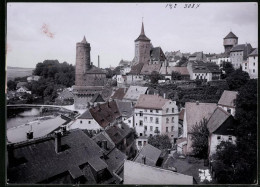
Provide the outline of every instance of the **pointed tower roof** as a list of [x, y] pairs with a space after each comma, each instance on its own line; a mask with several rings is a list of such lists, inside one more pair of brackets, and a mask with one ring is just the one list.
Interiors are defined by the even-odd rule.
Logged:
[[142, 21], [142, 26], [140, 35], [139, 36], [135, 41], [135, 42], [138, 41], [149, 41], [151, 40], [147, 37], [146, 36], [144, 30], [144, 25]]
[[85, 36], [84, 36], [83, 41], [82, 39], [81, 43], [87, 43]]
[[231, 32], [223, 39], [234, 38], [239, 38], [232, 32]]

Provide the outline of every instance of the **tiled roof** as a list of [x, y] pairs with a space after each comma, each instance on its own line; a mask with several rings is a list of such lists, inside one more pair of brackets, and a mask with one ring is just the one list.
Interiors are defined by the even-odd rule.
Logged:
[[232, 32], [231, 32], [223, 39], [234, 38], [239, 38]]
[[156, 48], [152, 48], [150, 52], [150, 56], [152, 61], [165, 61], [166, 59], [166, 58], [161, 48], [162, 47], [154, 47]]
[[94, 107], [90, 109], [89, 110], [91, 114], [95, 120], [101, 127], [106, 128], [109, 124], [114, 122], [119, 116], [120, 118], [120, 113], [116, 103], [115, 101], [111, 101], [103, 104], [99, 104], [99, 105]]
[[192, 64], [192, 67], [193, 73], [211, 73], [209, 72], [214, 73], [221, 73], [221, 72], [218, 65], [217, 65], [213, 63], [206, 63], [198, 61], [194, 61]]
[[116, 102], [121, 115], [124, 117], [131, 117], [133, 115], [134, 111], [134, 107], [132, 106], [132, 102], [128, 102], [122, 101], [117, 100]]
[[142, 69], [144, 65], [144, 63], [139, 63], [131, 67], [131, 71], [128, 73], [131, 75], [139, 75], [140, 74]]
[[145, 94], [148, 88], [149, 87], [135, 86], [130, 86], [127, 91], [123, 99], [130, 100], [134, 100], [134, 101], [138, 100], [138, 99], [141, 94]]
[[93, 118], [90, 112], [89, 113], [89, 109], [87, 109], [84, 113], [79, 116], [78, 119], [93, 119]]
[[147, 158], [146, 159], [146, 165], [152, 166], [156, 166], [156, 164], [159, 158], [161, 153], [162, 153], [162, 151], [155, 147], [149, 144], [146, 144], [140, 151], [136, 157], [135, 157], [133, 161], [140, 163], [143, 163], [143, 157]]
[[209, 132], [212, 133], [220, 127], [231, 115], [231, 114], [227, 112], [223, 109], [221, 107], [217, 107], [209, 119], [207, 125]]
[[111, 139], [116, 145], [119, 143], [127, 136], [132, 132], [129, 126], [124, 123], [121, 123], [116, 125], [110, 126], [105, 130], [105, 131]]
[[142, 69], [140, 74], [145, 75], [152, 75], [150, 74], [154, 71], [159, 73], [161, 66], [161, 64], [144, 64], [143, 68]]
[[122, 100], [124, 96], [127, 91], [127, 88], [118, 88], [114, 93], [112, 97], [110, 98], [115, 99]]
[[251, 44], [237, 44], [239, 45], [235, 45], [230, 51], [232, 52], [239, 51], [245, 51], [247, 47], [251, 49], [252, 49], [252, 48]]
[[138, 99], [136, 104], [135, 107], [135, 108], [139, 108], [154, 109], [162, 109], [162, 108], [169, 100], [157, 95], [140, 95], [139, 99]]
[[128, 160], [125, 160], [124, 165], [124, 184], [134, 184], [141, 185], [145, 184], [147, 185], [156, 184], [163, 185], [161, 184], [176, 185], [192, 185], [193, 183], [193, 177], [191, 176], [182, 174], [168, 170], [139, 163]]
[[234, 100], [236, 99], [238, 92], [234, 91], [230, 91], [224, 90], [224, 91], [221, 96], [220, 101], [219, 99], [218, 105], [222, 105], [231, 107], [235, 107], [235, 105]]
[[[160, 74], [162, 74], [167, 75], [165, 74], [171, 75], [172, 71], [178, 72], [182, 75], [189, 75], [189, 73], [187, 67], [174, 67], [170, 66], [166, 68], [165, 66], [161, 67], [160, 72]], [[166, 70], [167, 68], [167, 72], [166, 74]]]
[[60, 93], [58, 97], [63, 99], [67, 99], [74, 98], [74, 96], [72, 92], [71, 92], [67, 89], [64, 90]]
[[204, 119], [202, 118], [209, 119], [211, 115], [212, 115], [214, 111], [217, 107], [217, 104], [213, 103], [202, 103], [190, 102], [186, 102], [185, 104], [185, 108], [187, 124], [187, 132], [189, 133], [194, 125], [197, 123], [198, 124]]
[[257, 48], [253, 50], [249, 55], [250, 56], [258, 56], [258, 48]]
[[69, 172], [73, 176], [85, 175], [78, 166], [88, 163], [94, 168], [98, 171], [102, 170], [107, 167], [107, 164], [99, 158], [102, 156], [102, 151], [97, 144], [82, 131], [77, 129], [76, 131], [72, 131], [65, 136], [61, 136], [61, 141], [62, 145], [67, 145], [68, 149], [65, 150], [57, 154], [55, 151], [54, 140], [53, 138], [43, 139], [31, 144], [19, 145], [14, 148], [14, 152], [15, 158], [24, 158], [28, 161], [15, 167], [8, 168], [8, 177], [10, 182], [21, 183], [38, 183], [46, 180], [65, 172]]
[[104, 102], [106, 101], [102, 98], [101, 94], [97, 93], [96, 93], [90, 101], [90, 102], [94, 103], [95, 102]]

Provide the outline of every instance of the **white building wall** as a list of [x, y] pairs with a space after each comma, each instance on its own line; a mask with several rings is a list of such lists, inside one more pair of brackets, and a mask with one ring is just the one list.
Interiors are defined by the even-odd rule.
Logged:
[[102, 127], [93, 119], [76, 119], [74, 123], [72, 123], [69, 127], [69, 129], [75, 129], [79, 128], [80, 129], [95, 130], [102, 129]]
[[211, 134], [210, 139], [210, 155], [214, 154], [215, 152], [216, 154], [216, 150], [217, 144], [218, 146], [221, 142], [222, 141], [229, 141], [233, 143], [234, 145], [236, 142], [236, 137], [231, 135], [221, 135]]
[[241, 65], [242, 67], [243, 59], [243, 51], [238, 51], [236, 52], [231, 52], [230, 55], [231, 62], [234, 68], [236, 69], [240, 68]]
[[248, 58], [249, 64], [249, 75], [251, 79], [255, 79], [258, 78], [258, 56], [251, 56]]
[[221, 105], [217, 105], [222, 108], [226, 111], [228, 112], [230, 109], [231, 112], [229, 113], [233, 116], [235, 116], [235, 108], [233, 107], [229, 107]]
[[207, 79], [207, 81], [211, 81], [212, 79], [212, 73], [192, 73], [192, 77], [191, 75], [192, 79], [190, 80], [196, 80], [196, 79], [198, 75], [200, 80], [202, 76], [202, 79]]
[[124, 117], [123, 118], [123, 122], [127, 124], [130, 128], [134, 128], [134, 116], [132, 116], [128, 118]]

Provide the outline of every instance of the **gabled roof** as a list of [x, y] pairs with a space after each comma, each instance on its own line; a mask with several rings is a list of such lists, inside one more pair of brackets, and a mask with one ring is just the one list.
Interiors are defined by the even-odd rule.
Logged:
[[128, 117], [126, 118], [133, 116], [134, 111], [134, 107], [132, 106], [132, 102], [128, 102], [116, 100], [117, 105], [121, 115], [124, 117]]
[[55, 150], [55, 145], [54, 138], [48, 138], [40, 139], [33, 143], [21, 144], [14, 147], [14, 154], [16, 159], [23, 158], [27, 160], [26, 162], [14, 167], [8, 168], [8, 177], [10, 182], [21, 183], [38, 183], [46, 180], [65, 172], [69, 172], [72, 177], [76, 177], [85, 174], [80, 170], [79, 166], [88, 163], [93, 168], [97, 171], [100, 171], [107, 168], [107, 164], [100, 158], [102, 155], [102, 151], [100, 147], [90, 138], [81, 130], [74, 130], [76, 131], [71, 131], [65, 136], [61, 136], [61, 141], [62, 145], [67, 145], [68, 148], [66, 150], [62, 151], [57, 154]]
[[110, 98], [115, 99], [122, 100], [125, 95], [126, 91], [127, 93], [127, 88], [118, 88], [114, 93], [112, 97]]
[[250, 56], [258, 56], [258, 48], [257, 48], [253, 50], [249, 55]]
[[138, 99], [141, 94], [145, 94], [148, 88], [149, 87], [135, 86], [130, 86], [127, 91], [123, 99], [130, 100], [132, 101], [133, 99], [134, 101], [138, 100]]
[[144, 26], [142, 21], [142, 26], [140, 35], [139, 36], [135, 41], [135, 42], [138, 41], [149, 41], [151, 40], [147, 37], [146, 36], [144, 30]]
[[161, 48], [162, 47], [154, 47], [156, 48], [152, 48], [150, 51], [150, 57], [152, 61], [165, 61], [166, 59], [166, 58]]
[[235, 107], [235, 105], [234, 100], [236, 99], [238, 92], [234, 91], [232, 91], [224, 90], [224, 91], [221, 96], [220, 101], [219, 99], [218, 105], [222, 105], [231, 107]]
[[246, 44], [242, 44], [236, 45], [229, 51], [232, 52], [238, 52], [243, 51], [243, 60], [246, 60], [248, 56], [252, 51], [253, 49], [251, 45], [252, 44], [247, 43]]
[[136, 104], [135, 107], [136, 108], [154, 109], [162, 109], [163, 107], [169, 100], [157, 95], [148, 95], [142, 94], [144, 95], [140, 95], [139, 99], [138, 99]]
[[[189, 73], [187, 67], [179, 67], [169, 66], [167, 67], [163, 66], [162, 68], [161, 66], [160, 73], [161, 74], [167, 75], [171, 75], [171, 74], [173, 71], [178, 72], [182, 75], [185, 76], [185, 75], [189, 75]], [[166, 71], [167, 69], [167, 73]]]
[[131, 67], [131, 71], [128, 73], [131, 75], [139, 75], [140, 74], [142, 69], [144, 65], [144, 63], [139, 63]]
[[87, 109], [84, 113], [79, 116], [78, 119], [93, 119], [93, 118], [90, 112], [89, 113], [89, 109]]
[[238, 39], [238, 37], [232, 32], [231, 32], [223, 39], [234, 38]]
[[98, 102], [105, 102], [105, 101], [101, 95], [102, 94], [96, 93], [90, 101], [91, 102], [93, 103]]
[[143, 163], [143, 157], [145, 157], [146, 161], [146, 165], [152, 166], [156, 166], [156, 164], [159, 158], [161, 153], [162, 153], [162, 151], [155, 147], [149, 144], [146, 144], [140, 151], [136, 157], [135, 157], [133, 161], [140, 163]]
[[222, 108], [221, 107], [217, 107], [209, 119], [207, 125], [208, 129], [210, 133], [213, 133], [231, 116], [231, 114], [227, 112]]
[[202, 118], [209, 119], [211, 115], [212, 115], [214, 111], [217, 107], [217, 104], [213, 103], [202, 103], [190, 102], [186, 102], [185, 104], [185, 108], [187, 124], [187, 132], [189, 133], [194, 125], [197, 123], [198, 124], [204, 119]]
[[122, 122], [122, 123], [116, 125], [110, 126], [105, 130], [105, 131], [114, 143], [115, 144], [117, 145], [118, 144], [127, 136], [132, 132], [129, 126]]
[[144, 64], [143, 68], [142, 69], [140, 74], [145, 75], [151, 75], [153, 71], [154, 71], [159, 73], [161, 66], [161, 64]]
[[120, 113], [116, 103], [115, 101], [110, 101], [112, 102], [103, 103], [105, 104], [100, 104], [94, 107], [89, 109], [89, 110], [91, 114], [95, 120], [102, 128], [106, 128], [109, 124], [114, 122], [119, 116], [120, 118]]

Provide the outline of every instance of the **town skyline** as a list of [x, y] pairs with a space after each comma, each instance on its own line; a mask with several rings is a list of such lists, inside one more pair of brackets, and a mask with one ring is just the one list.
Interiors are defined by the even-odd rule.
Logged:
[[[197, 9], [184, 9], [185, 3], [178, 3], [176, 8], [170, 8], [169, 5], [175, 3], [127, 3], [123, 4], [117, 3], [85, 3], [63, 4], [57, 3], [53, 4], [47, 3], [7, 3], [7, 66], [14, 66], [34, 68], [38, 62], [42, 62], [48, 59], [53, 60], [57, 59], [60, 63], [65, 61], [75, 66], [76, 54], [76, 47], [75, 43], [80, 42], [84, 36], [91, 46], [91, 60], [97, 67], [98, 55], [100, 55], [100, 64], [102, 68], [111, 66], [116, 67], [121, 59], [132, 61], [134, 57], [134, 41], [139, 35], [141, 31], [142, 18], [143, 18], [145, 34], [150, 39], [154, 47], [160, 46], [164, 52], [168, 51], [195, 52], [202, 51], [205, 53], [220, 53], [224, 52], [223, 39], [231, 30], [238, 36], [238, 44], [249, 43], [254, 47], [258, 47], [257, 27], [258, 23], [257, 16], [258, 12], [256, 3], [201, 3]], [[23, 9], [30, 7], [26, 12]], [[152, 15], [159, 12], [157, 16]], [[128, 14], [135, 11], [135, 14]], [[57, 13], [62, 15], [57, 17]]]

